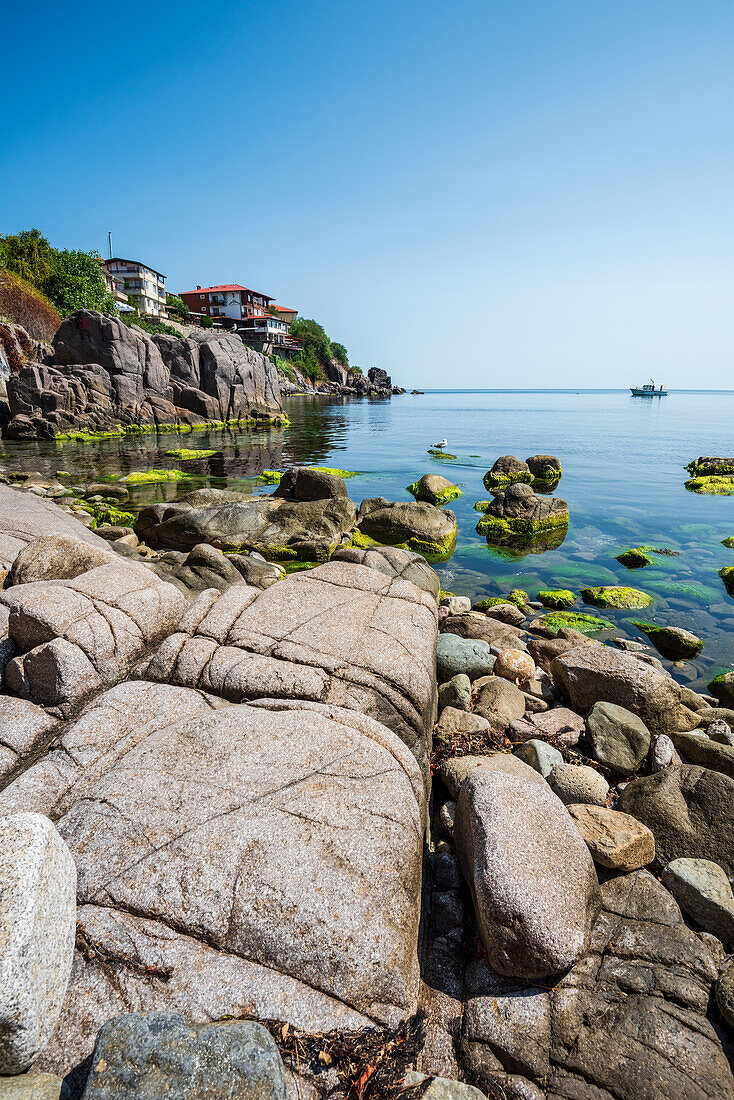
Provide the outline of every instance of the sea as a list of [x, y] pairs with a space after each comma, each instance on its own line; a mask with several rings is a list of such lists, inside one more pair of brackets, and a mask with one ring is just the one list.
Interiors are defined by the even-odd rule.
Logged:
[[[443, 390], [373, 399], [295, 395], [284, 402], [291, 425], [283, 429], [193, 432], [182, 435], [148, 435], [93, 444], [4, 442], [0, 467], [6, 472], [64, 472], [68, 484], [145, 469], [177, 466], [196, 476], [194, 481], [136, 486], [131, 493], [134, 509], [152, 501], [169, 500], [204, 485], [270, 493], [274, 488], [254, 480], [263, 469], [282, 469], [295, 464], [334, 467], [356, 472], [346, 483], [353, 501], [379, 496], [392, 500], [411, 500], [406, 487], [428, 471], [446, 476], [460, 488], [463, 496], [448, 505], [459, 521], [456, 548], [447, 560], [434, 564], [444, 589], [474, 600], [523, 588], [532, 598], [543, 588], [567, 588], [578, 594], [586, 586], [630, 584], [653, 596], [654, 605], [641, 611], [599, 611], [616, 629], [598, 636], [642, 638], [632, 619], [688, 628], [705, 642], [700, 658], [675, 665], [664, 662], [678, 681], [702, 689], [714, 675], [734, 668], [734, 604], [717, 573], [723, 565], [734, 565], [734, 551], [721, 543], [734, 533], [734, 496], [704, 496], [685, 490], [686, 464], [700, 455], [734, 455], [734, 391], [671, 391], [667, 398], [633, 398], [628, 390]], [[553, 493], [568, 502], [571, 522], [561, 545], [531, 553], [491, 544], [474, 529], [480, 517], [473, 504], [490, 497], [481, 480], [496, 458], [507, 453], [523, 459], [536, 454], [555, 454], [561, 461], [564, 476]], [[641, 545], [664, 548], [676, 554], [655, 556], [652, 565], [631, 572], [614, 559], [622, 550]], [[219, 450], [217, 457], [180, 464], [164, 452], [178, 446]], [[446, 438], [445, 457], [428, 453], [435, 442]], [[574, 610], [590, 610], [579, 600]]]

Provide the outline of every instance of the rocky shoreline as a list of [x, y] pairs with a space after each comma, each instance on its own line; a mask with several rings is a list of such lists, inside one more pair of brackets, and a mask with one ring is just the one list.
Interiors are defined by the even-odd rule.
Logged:
[[[710, 696], [679, 686], [648, 645], [627, 642], [623, 651], [562, 624], [570, 594], [560, 590], [479, 602], [441, 592], [438, 577], [416, 545], [442, 552], [456, 530], [453, 514], [429, 501], [450, 499], [451, 482], [422, 479], [409, 488], [417, 502], [350, 501], [342, 476], [294, 467], [267, 497], [207, 489], [141, 510], [131, 528], [93, 520], [89, 508], [124, 509], [125, 485], [88, 486], [80, 497], [60, 482], [31, 478], [24, 491], [0, 485], [0, 567], [8, 571], [0, 598], [2, 686], [0, 697], [0, 928], [6, 929], [0, 981], [0, 1097], [253, 1097], [467, 1100], [649, 1100], [671, 1092], [691, 1100], [733, 1096], [734, 948], [734, 673], [712, 682]], [[528, 481], [491, 486], [501, 499]]]

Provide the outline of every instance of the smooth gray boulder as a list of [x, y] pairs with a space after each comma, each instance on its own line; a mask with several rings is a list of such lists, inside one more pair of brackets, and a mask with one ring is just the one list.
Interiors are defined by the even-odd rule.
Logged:
[[116, 1017], [102, 1027], [96, 1041], [89, 1075], [82, 1100], [122, 1100], [123, 1096], [140, 1100], [233, 1100], [287, 1100], [285, 1073], [280, 1055], [271, 1035], [260, 1023], [240, 1020], [194, 1026], [178, 1013], [133, 1013]]
[[652, 775], [634, 779], [621, 792], [618, 803], [618, 810], [629, 814], [649, 827], [655, 836], [657, 865], [662, 867], [680, 857], [708, 859], [721, 865], [729, 877], [734, 876], [734, 780], [719, 772], [688, 764], [680, 766], [668, 767]]
[[564, 804], [582, 803], [603, 806], [609, 793], [609, 786], [601, 773], [588, 765], [562, 763], [555, 766], [547, 780], [551, 788]]
[[466, 711], [470, 711], [472, 702], [471, 681], [465, 673], [459, 673], [450, 680], [439, 685], [438, 694], [438, 699], [440, 708], [449, 707]]
[[477, 693], [474, 709], [475, 713], [487, 719], [496, 732], [505, 732], [513, 721], [521, 717], [525, 710], [525, 697], [516, 685], [501, 677], [487, 676], [472, 686]]
[[72, 579], [98, 566], [119, 563], [119, 557], [105, 546], [93, 546], [80, 538], [60, 535], [47, 535], [27, 544], [15, 558], [10, 571], [10, 580], [13, 585], [51, 580]]
[[602, 765], [610, 768], [619, 774], [629, 775], [637, 771], [648, 753], [650, 745], [650, 733], [642, 720], [637, 715], [622, 707], [608, 702], [596, 702], [586, 718], [586, 728], [591, 745], [593, 758]]
[[514, 753], [517, 757], [547, 779], [555, 767], [563, 763], [563, 757], [560, 751], [554, 747], [536, 738], [531, 738], [519, 747]]
[[72, 963], [76, 923], [76, 869], [69, 850], [48, 818], [32, 813], [17, 813], [0, 820], [0, 1004], [0, 1074], [18, 1074], [28, 1069], [46, 1045], [56, 1025], [65, 995]]
[[530, 978], [553, 974], [571, 966], [587, 952], [592, 925], [599, 910], [598, 883], [590, 853], [563, 806], [534, 770], [510, 755], [515, 775], [492, 768], [477, 767], [463, 782], [458, 797], [455, 824], [455, 841], [462, 869], [473, 897], [480, 933], [491, 965], [502, 975]]
[[42, 581], [16, 585], [2, 593], [0, 603], [9, 610], [9, 637], [21, 655], [12, 659], [6, 670], [6, 682], [11, 691], [43, 706], [68, 708], [87, 695], [121, 679], [150, 648], [172, 632], [187, 605], [187, 600], [174, 586], [159, 579], [141, 564], [116, 560], [113, 564], [101, 565], [70, 580]]
[[606, 646], [583, 645], [572, 649], [555, 658], [551, 666], [551, 673], [555, 682], [569, 699], [571, 707], [583, 713], [589, 711], [599, 701], [615, 704], [640, 717], [651, 733], [658, 734], [694, 729], [699, 723], [699, 718], [681, 702], [680, 688], [670, 676], [628, 654]]
[[460, 674], [466, 675], [470, 681], [491, 673], [494, 665], [494, 657], [487, 642], [468, 639], [449, 633], [442, 632], [438, 635], [436, 654], [437, 675], [440, 682], [445, 682]]
[[337, 547], [332, 556], [332, 560], [339, 560], [363, 565], [383, 573], [390, 578], [398, 578], [412, 582], [438, 600], [440, 591], [440, 579], [422, 555], [398, 547], [386, 546], [367, 549], [355, 547]]
[[434, 598], [408, 581], [393, 579], [366, 567], [335, 560], [303, 573], [295, 573], [263, 591], [240, 584], [220, 593], [202, 592], [179, 623], [176, 632], [162, 642], [145, 672], [151, 680], [205, 690], [234, 702], [265, 696], [293, 701], [299, 699], [328, 703], [368, 714], [397, 732], [415, 754], [427, 778], [431, 731], [435, 713], [435, 649], [437, 609]]
[[734, 943], [734, 896], [727, 875], [719, 865], [709, 860], [687, 858], [673, 859], [662, 871], [662, 882], [675, 898], [683, 911], [707, 931], [718, 937], [728, 950]]
[[719, 1033], [706, 1016], [718, 969], [706, 945], [684, 924], [678, 906], [660, 883], [646, 870], [615, 876], [601, 886], [602, 910], [590, 937], [589, 952], [557, 981], [520, 982], [500, 977], [483, 960], [474, 959], [467, 974], [461, 1045], [467, 1077], [490, 1095], [559, 1100], [657, 1100], [664, 1095], [682, 1100], [717, 1100], [734, 1095], [734, 1080]]
[[91, 547], [104, 552], [107, 548], [105, 542], [87, 528], [73, 516], [64, 511], [51, 501], [0, 484], [0, 569], [10, 569], [15, 559], [27, 544], [40, 538], [55, 535], [77, 539]]
[[12, 812], [20, 801], [51, 813], [77, 864], [80, 935], [69, 990], [59, 1024], [39, 1068], [62, 1074], [89, 1054], [101, 1024], [126, 1009], [179, 1011], [194, 1023], [241, 1014], [244, 1004], [259, 1018], [277, 1018], [309, 1031], [353, 1030], [373, 1022], [393, 1023], [416, 1010], [419, 984], [417, 944], [426, 802], [423, 780], [414, 756], [394, 733], [364, 715], [329, 704], [267, 699], [251, 705], [226, 705], [196, 690], [140, 682], [118, 685], [95, 700], [65, 731], [60, 744], [0, 793], [0, 814]]

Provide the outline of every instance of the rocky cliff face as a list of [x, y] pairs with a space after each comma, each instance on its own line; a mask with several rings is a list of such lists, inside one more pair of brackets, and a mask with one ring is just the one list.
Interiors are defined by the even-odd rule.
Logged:
[[199, 333], [181, 340], [170, 336], [152, 336], [117, 319], [84, 309], [67, 317], [56, 334], [50, 363], [30, 362], [7, 381], [11, 419], [4, 433], [10, 439], [52, 438], [70, 432], [123, 430], [127, 427], [194, 425], [209, 422], [281, 419], [283, 415], [278, 372], [268, 358], [246, 347], [238, 338], [228, 334]]
[[332, 393], [361, 396], [389, 396], [393, 393], [405, 393], [404, 389], [393, 385], [391, 378], [385, 371], [379, 368], [371, 367], [366, 375], [345, 366], [333, 358], [324, 369], [325, 377], [322, 382], [313, 383], [298, 371], [292, 363], [288, 365], [294, 381], [281, 376], [281, 388], [285, 394], [309, 392], [320, 393]]

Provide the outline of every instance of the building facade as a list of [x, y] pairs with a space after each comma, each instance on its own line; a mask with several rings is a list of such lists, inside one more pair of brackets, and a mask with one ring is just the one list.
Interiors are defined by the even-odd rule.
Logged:
[[137, 308], [140, 315], [166, 317], [165, 276], [140, 262], [121, 258], [112, 258], [105, 261], [105, 269], [120, 286], [121, 291], [126, 295], [130, 305]]
[[194, 291], [183, 292], [179, 295], [192, 313], [213, 317], [226, 317], [240, 321], [246, 317], [263, 317], [268, 315], [269, 304], [273, 301], [272, 297], [237, 284], [224, 284], [216, 286], [205, 287], [197, 286]]

